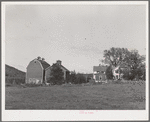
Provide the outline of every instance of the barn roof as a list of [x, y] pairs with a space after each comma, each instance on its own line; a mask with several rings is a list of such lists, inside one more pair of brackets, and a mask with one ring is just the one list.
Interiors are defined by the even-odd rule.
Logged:
[[93, 71], [104, 71], [105, 72], [107, 68], [107, 66], [94, 66], [93, 69]]
[[41, 64], [44, 70], [50, 66], [51, 65], [46, 62], [47, 61], [41, 60], [39, 60], [37, 59]]

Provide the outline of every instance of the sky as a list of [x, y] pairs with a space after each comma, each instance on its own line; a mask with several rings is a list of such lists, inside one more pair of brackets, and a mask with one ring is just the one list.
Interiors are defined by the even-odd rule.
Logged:
[[112, 47], [122, 47], [130, 49], [137, 49], [141, 55], [146, 54], [146, 9], [145, 5], [75, 5], [71, 5], [6, 5], [5, 12], [5, 63], [23, 71], [26, 71], [26, 68], [30, 61], [40, 56], [44, 58], [46, 62], [47, 62], [51, 65], [57, 61], [55, 60], [61, 60], [63, 65], [69, 70], [84, 73], [93, 73], [93, 66], [98, 66], [102, 58], [103, 60], [103, 51], [107, 49], [108, 50]]

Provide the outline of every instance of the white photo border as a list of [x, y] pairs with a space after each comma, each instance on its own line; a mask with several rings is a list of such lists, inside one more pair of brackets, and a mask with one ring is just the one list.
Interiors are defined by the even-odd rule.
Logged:
[[[78, 1], [77, 2], [73, 1], [68, 2], [60, 2], [56, 1], [58, 2], [1, 2], [1, 11], [2, 17], [1, 21], [2, 29], [1, 27], [2, 37], [2, 41], [1, 39], [2, 45], [2, 70], [1, 68], [2, 74], [2, 101], [2, 121], [56, 121], [61, 120], [65, 121], [74, 120], [83, 121], [81, 120], [86, 120], [91, 121], [89, 120], [104, 121], [110, 121], [114, 120], [118, 121], [123, 120], [135, 120], [133, 121], [140, 120], [148, 120], [149, 118], [149, 76], [149, 64], [148, 62], [149, 58], [149, 54], [148, 49], [149, 51], [149, 45], [148, 36], [149, 32], [148, 27], [149, 27], [148, 22], [148, 1], [101, 1], [86, 1], [82, 2]], [[5, 6], [8, 5], [145, 5], [146, 9], [146, 41], [147, 45], [146, 50], [146, 97], [146, 109], [144, 110], [84, 110], [88, 113], [86, 114], [80, 114], [80, 110], [5, 110]], [[87, 114], [91, 112], [95, 113], [93, 114]]]

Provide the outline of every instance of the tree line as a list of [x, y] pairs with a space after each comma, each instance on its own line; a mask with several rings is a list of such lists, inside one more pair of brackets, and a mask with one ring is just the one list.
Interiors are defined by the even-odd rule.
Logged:
[[[104, 59], [100, 61], [104, 64], [102, 65], [109, 65], [106, 71], [106, 76], [108, 80], [112, 80], [113, 78], [113, 68], [118, 67], [119, 67], [119, 69], [118, 73], [120, 73], [122, 79], [129, 80], [140, 80], [138, 79], [145, 80], [146, 78], [146, 71], [145, 66], [146, 68], [145, 60], [145, 56], [140, 55], [138, 52], [138, 50], [132, 50], [130, 51], [126, 48], [115, 48], [113, 47], [108, 50], [104, 50], [104, 51], [103, 55]], [[73, 72], [68, 75], [65, 80], [63, 76], [64, 74], [62, 70], [58, 65], [54, 65], [51, 71], [51, 77], [49, 81], [47, 82], [54, 84], [59, 84], [68, 83], [77, 84], [86, 83], [88, 82], [86, 78], [83, 74], [79, 73], [77, 73]], [[125, 65], [124, 66], [122, 69], [121, 65]]]
[[[145, 56], [139, 54], [138, 51], [139, 50], [131, 50], [131, 51], [126, 48], [115, 48], [113, 47], [109, 50], [104, 50], [104, 59], [101, 61], [105, 64], [109, 64], [109, 66], [106, 71], [107, 80], [108, 79], [113, 79], [113, 71], [112, 73], [113, 67], [117, 67], [120, 66], [120, 69], [118, 73], [120, 73], [121, 76], [122, 74], [122, 78], [126, 80], [138, 80], [140, 79], [145, 80], [146, 78], [146, 71]], [[121, 69], [121, 65], [124, 65], [123, 69], [122, 67]]]

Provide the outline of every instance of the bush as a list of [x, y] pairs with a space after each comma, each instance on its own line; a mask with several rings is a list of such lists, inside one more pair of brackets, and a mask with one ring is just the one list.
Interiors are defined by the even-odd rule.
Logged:
[[84, 75], [79, 73], [78, 74], [72, 73], [74, 74], [70, 74], [68, 77], [67, 83], [69, 83], [69, 82], [73, 84], [79, 84], [86, 83], [87, 82], [85, 76]]
[[[144, 77], [144, 73], [141, 71], [143, 70], [137, 69], [129, 71], [127, 70], [123, 71], [123, 79], [128, 80], [138, 80], [143, 78]], [[142, 78], [140, 77], [143, 76]]]
[[86, 83], [87, 82], [85, 76], [84, 78], [83, 74], [77, 74], [76, 78], [77, 76], [76, 81], [76, 83], [79, 84]]
[[15, 77], [7, 77], [5, 78], [6, 82], [5, 80], [6, 84], [18, 84], [18, 85], [26, 83], [25, 82], [25, 78]]

